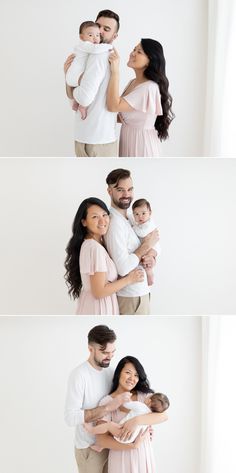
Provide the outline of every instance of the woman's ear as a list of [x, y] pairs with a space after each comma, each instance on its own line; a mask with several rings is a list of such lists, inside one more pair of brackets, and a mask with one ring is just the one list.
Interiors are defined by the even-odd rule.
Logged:
[[87, 220], [83, 219], [82, 218], [81, 223], [85, 228], [87, 226], [86, 221]]

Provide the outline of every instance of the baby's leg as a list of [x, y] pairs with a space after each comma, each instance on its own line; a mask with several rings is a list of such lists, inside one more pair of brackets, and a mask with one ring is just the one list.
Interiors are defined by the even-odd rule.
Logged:
[[145, 269], [147, 276], [148, 285], [150, 286], [153, 285], [154, 281], [154, 273], [152, 268], [145, 268]]
[[79, 107], [79, 105], [74, 99], [72, 102], [72, 110], [77, 111]]
[[81, 118], [84, 120], [87, 116], [87, 108], [82, 106], [78, 104], [78, 110], [79, 110], [81, 114]]

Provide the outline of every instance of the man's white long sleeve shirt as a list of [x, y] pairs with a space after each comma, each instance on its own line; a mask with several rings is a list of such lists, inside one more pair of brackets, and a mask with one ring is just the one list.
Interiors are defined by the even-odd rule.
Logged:
[[[108, 252], [115, 264], [119, 275], [124, 276], [139, 265], [139, 259], [135, 253], [136, 249], [140, 246], [140, 241], [138, 237], [135, 233], [128, 219], [127, 219], [117, 210], [112, 207], [110, 209], [110, 222], [107, 234], [105, 236], [105, 241]], [[144, 281], [129, 285], [125, 287], [117, 293], [119, 296], [128, 297], [140, 297], [149, 293], [150, 291], [147, 281], [146, 273], [144, 270]]]
[[73, 370], [69, 377], [66, 401], [65, 406], [65, 420], [68, 425], [76, 427], [75, 434], [75, 447], [81, 449], [86, 448], [95, 443], [95, 437], [87, 432], [86, 431], [83, 426], [84, 421], [84, 410], [94, 408], [98, 406], [100, 400], [110, 392], [113, 374], [113, 370], [110, 368], [103, 368], [101, 371], [96, 369], [87, 361]]

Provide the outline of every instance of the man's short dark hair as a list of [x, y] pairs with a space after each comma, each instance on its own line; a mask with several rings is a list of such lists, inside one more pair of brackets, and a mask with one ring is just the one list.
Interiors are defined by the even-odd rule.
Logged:
[[132, 208], [133, 212], [135, 209], [139, 207], [144, 206], [146, 205], [149, 211], [151, 212], [151, 206], [149, 202], [147, 200], [143, 198], [137, 200], [133, 203]]
[[108, 343], [114, 343], [116, 339], [116, 335], [114, 331], [107, 326], [105, 325], [99, 325], [94, 327], [89, 331], [88, 336], [88, 344], [90, 344], [95, 343], [101, 345], [103, 349], [105, 349]]
[[117, 187], [120, 180], [122, 179], [126, 179], [131, 177], [131, 174], [129, 170], [123, 169], [119, 168], [121, 169], [116, 169], [110, 172], [107, 177], [106, 179], [106, 183], [109, 185], [115, 185], [115, 187]]
[[82, 34], [84, 30], [85, 29], [89, 27], [98, 27], [99, 29], [99, 25], [98, 24], [94, 22], [89, 20], [90, 21], [85, 21], [82, 23], [81, 24], [79, 28], [79, 34]]
[[110, 10], [103, 10], [99, 12], [97, 16], [96, 21], [101, 17], [112, 18], [116, 20], [117, 24], [117, 32], [118, 32], [120, 25], [120, 20], [119, 15], [114, 12]]

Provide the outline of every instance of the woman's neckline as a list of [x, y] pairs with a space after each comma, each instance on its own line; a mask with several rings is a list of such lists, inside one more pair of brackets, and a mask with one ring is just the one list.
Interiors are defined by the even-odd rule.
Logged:
[[150, 79], [147, 79], [142, 82], [141, 82], [134, 86], [132, 90], [131, 91], [126, 94], [128, 88], [129, 88], [131, 84], [136, 80], [134, 79], [130, 81], [124, 91], [122, 95], [122, 97], [125, 97], [125, 94], [127, 95], [133, 91], [137, 88], [143, 85], [148, 82], [150, 82]]

